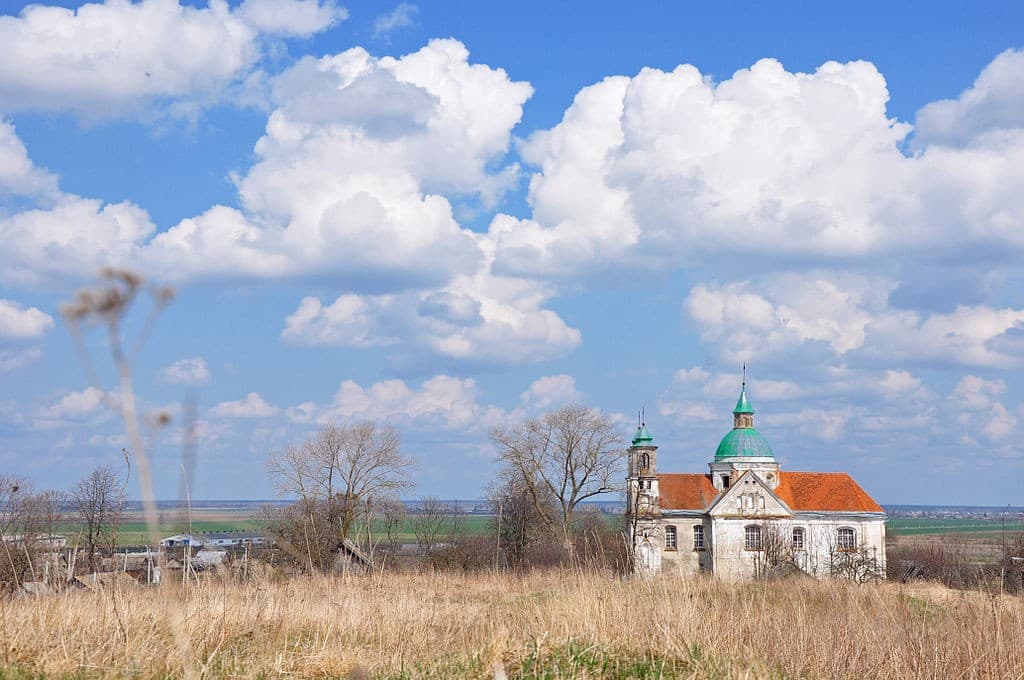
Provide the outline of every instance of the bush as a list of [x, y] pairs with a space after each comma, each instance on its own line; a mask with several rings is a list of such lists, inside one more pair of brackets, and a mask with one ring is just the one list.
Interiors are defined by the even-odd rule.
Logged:
[[1005, 546], [1003, 550], [1001, 569], [1004, 589], [1011, 593], [1024, 593], [1024, 532], [1016, 534]]
[[994, 576], [992, 567], [977, 561], [976, 550], [964, 543], [914, 541], [912, 542], [899, 542], [888, 549], [887, 574], [889, 580], [905, 582], [913, 580], [925, 580], [939, 582], [951, 588], [964, 589], [978, 588]]

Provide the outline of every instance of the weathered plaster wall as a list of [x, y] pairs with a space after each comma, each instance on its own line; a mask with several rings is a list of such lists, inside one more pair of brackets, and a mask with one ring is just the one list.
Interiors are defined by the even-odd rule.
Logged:
[[[662, 572], [688, 576], [695, 575], [701, 571], [711, 572], [711, 564], [708, 537], [710, 533], [710, 525], [701, 517], [663, 517], [661, 521], [663, 533], [667, 526], [675, 526], [677, 533], [677, 548], [673, 550], [667, 548], [663, 551], [662, 562]], [[705, 546], [703, 550], [694, 549], [694, 526], [704, 526]]]
[[791, 551], [798, 565], [809, 573], [820, 576], [829, 576], [833, 554], [838, 548], [838, 530], [841, 526], [854, 528], [857, 548], [878, 559], [880, 569], [884, 574], [885, 560], [885, 536], [884, 519], [866, 519], [854, 517], [818, 516], [798, 516], [791, 520], [771, 520], [759, 521], [748, 518], [715, 518], [712, 522], [712, 541], [713, 573], [720, 578], [736, 580], [754, 577], [759, 563], [764, 565], [765, 553], [745, 549], [745, 528], [750, 524], [762, 525], [763, 541], [768, 544], [767, 531], [777, 530], [789, 545], [794, 527], [803, 527], [805, 531], [805, 549]]

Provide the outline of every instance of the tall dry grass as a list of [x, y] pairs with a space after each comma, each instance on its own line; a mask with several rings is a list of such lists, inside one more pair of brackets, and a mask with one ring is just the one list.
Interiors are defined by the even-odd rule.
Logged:
[[174, 597], [158, 589], [132, 588], [4, 600], [0, 639], [5, 675], [166, 677], [182, 675], [186, 666], [169, 623], [168, 608], [179, 608], [189, 637], [193, 669], [205, 677], [378, 677], [494, 677], [496, 663], [512, 677], [755, 677], [930, 678], [1024, 678], [1024, 602], [1020, 597], [948, 590], [940, 586], [858, 586], [834, 582], [802, 581], [732, 585], [705, 579], [622, 580], [607, 575], [565, 571], [524, 575], [399, 574], [380, 577], [322, 577], [236, 582], [207, 580]]

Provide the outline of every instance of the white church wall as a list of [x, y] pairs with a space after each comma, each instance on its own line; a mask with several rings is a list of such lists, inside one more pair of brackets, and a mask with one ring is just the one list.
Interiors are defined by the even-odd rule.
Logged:
[[[781, 549], [786, 556], [791, 555], [798, 566], [808, 573], [822, 577], [831, 575], [833, 561], [843, 553], [839, 546], [838, 531], [842, 526], [852, 528], [855, 533], [855, 546], [851, 552], [861, 551], [867, 556], [878, 560], [878, 570], [884, 575], [885, 563], [885, 534], [884, 519], [816, 514], [812, 516], [797, 516], [793, 519], [759, 520], [752, 518], [714, 518], [712, 527], [713, 559], [713, 572], [718, 577], [727, 580], [740, 580], [752, 578], [771, 559], [766, 552], [746, 549], [746, 526], [760, 526], [762, 533], [762, 547], [767, 549], [770, 543], [769, 532], [775, 532], [781, 541]], [[792, 548], [793, 528], [804, 528], [804, 549]]]
[[716, 576], [725, 580], [739, 580], [752, 578], [755, 572], [757, 552], [745, 550], [745, 527], [752, 524], [760, 525], [761, 522], [752, 518], [714, 518], [712, 522], [713, 546], [712, 552], [713, 562], [713, 572]]
[[[684, 517], [669, 518], [662, 518], [662, 529], [664, 533], [669, 526], [675, 527], [677, 539], [675, 549], [665, 547], [662, 556], [662, 572], [683, 576], [694, 576], [703, 570], [710, 571], [711, 561], [709, 553], [707, 537], [710, 533], [702, 518]], [[694, 533], [694, 526], [700, 526], [704, 532], [704, 549], [695, 549]]]
[[851, 552], [860, 552], [878, 561], [878, 568], [881, 574], [885, 574], [885, 527], [884, 518], [871, 518], [828, 515], [821, 517], [802, 517], [798, 515], [794, 522], [794, 526], [807, 526], [806, 541], [805, 564], [801, 566], [810, 573], [819, 576], [830, 576], [832, 563], [844, 551], [840, 548], [838, 532], [840, 528], [847, 527], [854, 529], [855, 546]]
[[628, 528], [631, 543], [634, 547], [637, 572], [643, 575], [653, 575], [663, 572], [664, 534], [662, 523], [656, 519], [639, 519], [634, 526]]

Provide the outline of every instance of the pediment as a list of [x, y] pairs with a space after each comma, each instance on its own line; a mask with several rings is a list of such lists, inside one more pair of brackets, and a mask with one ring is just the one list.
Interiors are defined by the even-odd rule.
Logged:
[[746, 471], [737, 480], [708, 510], [708, 514], [715, 517], [764, 518], [791, 517], [792, 511], [754, 471]]

